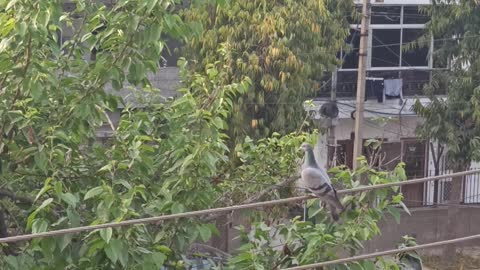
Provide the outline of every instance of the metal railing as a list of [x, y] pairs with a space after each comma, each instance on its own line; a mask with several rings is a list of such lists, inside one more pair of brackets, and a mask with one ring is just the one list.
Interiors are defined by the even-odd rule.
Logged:
[[[372, 77], [388, 79], [399, 78], [403, 79], [403, 96], [409, 96], [424, 95], [424, 86], [430, 83], [431, 77], [439, 75], [441, 71], [423, 70], [387, 70], [383, 71], [367, 71], [367, 77]], [[337, 98], [353, 98], [356, 96], [357, 84], [357, 71], [340, 71], [337, 72], [337, 81], [336, 85], [337, 89], [336, 94]], [[326, 83], [321, 84], [321, 89], [316, 94], [315, 98], [326, 98], [330, 97], [330, 93], [332, 88], [330, 79], [325, 82]], [[445, 88], [440, 87], [441, 90], [436, 90], [436, 94], [440, 95], [445, 94]]]
[[[424, 205], [429, 206], [436, 205], [447, 204], [450, 198], [452, 185], [452, 178], [446, 178], [438, 181], [438, 190], [437, 199], [434, 198], [435, 181], [430, 181], [425, 183], [424, 190]], [[462, 186], [462, 196], [461, 200], [463, 204], [480, 204], [480, 173], [469, 175], [463, 177]], [[452, 173], [452, 170], [444, 170], [439, 174], [442, 175]], [[434, 171], [429, 171], [427, 176], [434, 176]]]

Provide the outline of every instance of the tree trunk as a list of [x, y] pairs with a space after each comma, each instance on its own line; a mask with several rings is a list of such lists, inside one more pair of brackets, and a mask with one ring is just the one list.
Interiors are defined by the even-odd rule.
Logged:
[[[433, 142], [430, 142], [430, 147], [433, 159], [434, 169], [434, 176], [436, 176], [440, 175], [440, 161], [443, 154], [444, 147], [439, 143], [441, 142], [437, 142], [437, 151], [435, 154], [435, 148]], [[433, 202], [435, 206], [437, 206], [439, 202], [438, 198], [439, 194], [439, 180], [435, 180], [434, 183], [434, 195]]]
[[[448, 217], [447, 224], [448, 239], [460, 237], [459, 232], [460, 233], [458, 219], [459, 221], [459, 207], [462, 200], [462, 194], [464, 178], [463, 176], [458, 176], [460, 177], [453, 178], [448, 202], [447, 219]], [[453, 244], [445, 246], [444, 253], [444, 258], [451, 262], [455, 263], [457, 258], [456, 257], [457, 245]], [[453, 166], [453, 172], [460, 172], [466, 170], [466, 166]]]

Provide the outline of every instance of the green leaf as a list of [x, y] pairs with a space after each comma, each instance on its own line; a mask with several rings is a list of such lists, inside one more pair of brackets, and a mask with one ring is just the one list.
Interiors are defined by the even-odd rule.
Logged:
[[33, 234], [38, 233], [46, 232], [48, 227], [48, 223], [45, 219], [41, 218], [42, 219], [35, 219], [32, 225], [32, 232]]
[[360, 263], [356, 262], [353, 263], [348, 265], [348, 269], [353, 270], [364, 270], [364, 269]]
[[73, 207], [75, 207], [78, 202], [78, 201], [77, 197], [70, 193], [64, 193], [60, 195], [60, 198], [64, 201], [69, 205]]
[[70, 244], [73, 236], [72, 234], [68, 234], [61, 236], [58, 243], [59, 248], [61, 252]]
[[47, 156], [45, 152], [42, 151], [36, 154], [35, 154], [34, 158], [36, 166], [41, 170], [45, 172], [46, 172], [46, 168], [47, 166], [48, 160]]
[[117, 239], [111, 239], [109, 243], [104, 249], [107, 256], [113, 263], [116, 263], [122, 254], [123, 244], [121, 240]]
[[27, 26], [27, 24], [23, 21], [19, 23], [18, 24], [18, 31], [19, 35], [23, 37], [23, 35], [24, 37], [26, 32]]
[[197, 230], [199, 231], [200, 237], [201, 238], [203, 242], [207, 242], [211, 238], [212, 232], [209, 226], [202, 224], [197, 226]]
[[80, 217], [78, 213], [73, 209], [70, 207], [68, 208], [67, 209], [67, 215], [70, 222], [71, 227], [76, 227], [80, 226]]
[[146, 4], [146, 8], [147, 8], [146, 12], [148, 13], [152, 12], [153, 8], [154, 8], [158, 1], [159, 0], [147, 0], [145, 4]]
[[8, 11], [10, 9], [20, 0], [10, 0], [5, 9], [6, 10]]
[[153, 258], [155, 265], [156, 263], [157, 268], [161, 268], [166, 260], [167, 258], [168, 257], [164, 254], [160, 252], [153, 252], [155, 253], [151, 254]]
[[49, 177], [45, 180], [44, 185], [40, 191], [38, 193], [34, 201], [36, 201], [44, 194], [51, 189], [51, 187], [50, 182], [53, 180], [51, 179], [53, 178]]
[[19, 263], [18, 262], [17, 257], [11, 256], [7, 256], [5, 260], [10, 267], [15, 270], [20, 269]]
[[196, 157], [192, 154], [189, 154], [183, 161], [182, 165], [180, 169], [179, 174], [181, 175], [183, 174], [185, 169], [193, 162], [193, 158]]
[[374, 270], [376, 269], [375, 265], [372, 261], [366, 260], [368, 261], [364, 261], [362, 264], [364, 269], [367, 270]]
[[101, 229], [100, 231], [100, 235], [103, 240], [108, 244], [109, 243], [112, 236], [113, 231], [112, 228], [104, 228], [106, 229]]
[[33, 222], [36, 217], [36, 216], [39, 212], [50, 204], [53, 200], [53, 198], [49, 198], [44, 201], [43, 202], [35, 211], [30, 214], [27, 220], [27, 229], [30, 229], [32, 226]]
[[392, 206], [388, 206], [387, 209], [387, 210], [394, 218], [397, 224], [401, 223], [400, 222], [400, 212], [398, 208]]
[[113, 167], [112, 164], [108, 164], [104, 166], [99, 169], [98, 172], [109, 171], [111, 171]]
[[215, 117], [213, 120], [214, 125], [218, 128], [221, 129], [225, 128], [224, 127], [224, 121], [219, 117]]
[[94, 188], [93, 188], [88, 191], [85, 195], [84, 200], [87, 200], [96, 196], [102, 193], [103, 191], [103, 187], [99, 186]]
[[183, 213], [185, 209], [183, 204], [179, 203], [174, 203], [171, 208], [172, 214]]

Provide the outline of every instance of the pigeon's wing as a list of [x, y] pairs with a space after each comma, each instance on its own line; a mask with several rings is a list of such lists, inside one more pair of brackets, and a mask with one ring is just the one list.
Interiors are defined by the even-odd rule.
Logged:
[[322, 176], [323, 179], [330, 184], [331, 184], [331, 181], [329, 176], [328, 175], [327, 171], [321, 168], [317, 168], [317, 169]]
[[318, 197], [323, 197], [330, 193], [334, 196], [334, 190], [328, 180], [322, 172], [316, 168], [307, 168], [302, 171], [302, 178], [307, 188]]
[[303, 181], [304, 179], [305, 185], [309, 188], [314, 188], [324, 184], [325, 183], [329, 184], [328, 183], [325, 178], [321, 171], [315, 168], [307, 167], [302, 170], [301, 174]]
[[337, 196], [336, 192], [334, 188], [331, 184], [328, 176], [325, 171], [321, 170], [322, 169], [308, 167], [302, 170], [302, 178], [307, 188], [316, 196], [320, 198], [328, 204], [332, 217], [337, 222], [339, 218], [339, 214], [343, 212], [344, 208]]

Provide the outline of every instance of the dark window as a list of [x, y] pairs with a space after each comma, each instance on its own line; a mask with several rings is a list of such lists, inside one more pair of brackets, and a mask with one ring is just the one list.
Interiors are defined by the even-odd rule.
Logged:
[[401, 6], [373, 6], [371, 10], [371, 24], [400, 24], [401, 14]]
[[402, 71], [403, 85], [403, 93], [405, 96], [409, 96], [420, 95], [424, 94], [423, 89], [430, 81], [430, 71], [412, 70], [405, 70], [407, 71]]
[[180, 57], [180, 53], [179, 51], [181, 47], [181, 42], [176, 40], [167, 39], [166, 45], [163, 50], [161, 56], [162, 54], [162, 58], [159, 64], [163, 67], [176, 67], [177, 65], [178, 58]]
[[372, 67], [395, 67], [399, 66], [400, 60], [400, 29], [373, 29], [372, 46], [372, 58], [371, 63]]
[[347, 69], [359, 68], [358, 67], [358, 56], [360, 41], [360, 31], [355, 29], [351, 29], [350, 34], [346, 41], [347, 44], [350, 44], [350, 50], [348, 51], [343, 51], [342, 55], [343, 57], [343, 63], [342, 68]]
[[357, 85], [358, 72], [356, 71], [339, 71], [337, 74], [337, 97], [354, 97], [356, 93]]
[[[428, 60], [429, 44], [420, 44], [415, 47], [402, 52], [402, 66], [408, 67], [409, 66], [428, 66]], [[407, 44], [416, 40], [424, 34], [424, 29], [403, 29], [403, 44]]]
[[404, 13], [403, 18], [404, 16], [403, 23], [406, 24], [424, 24], [428, 22], [429, 20], [429, 16], [421, 11], [419, 7], [417, 6], [404, 6]]

